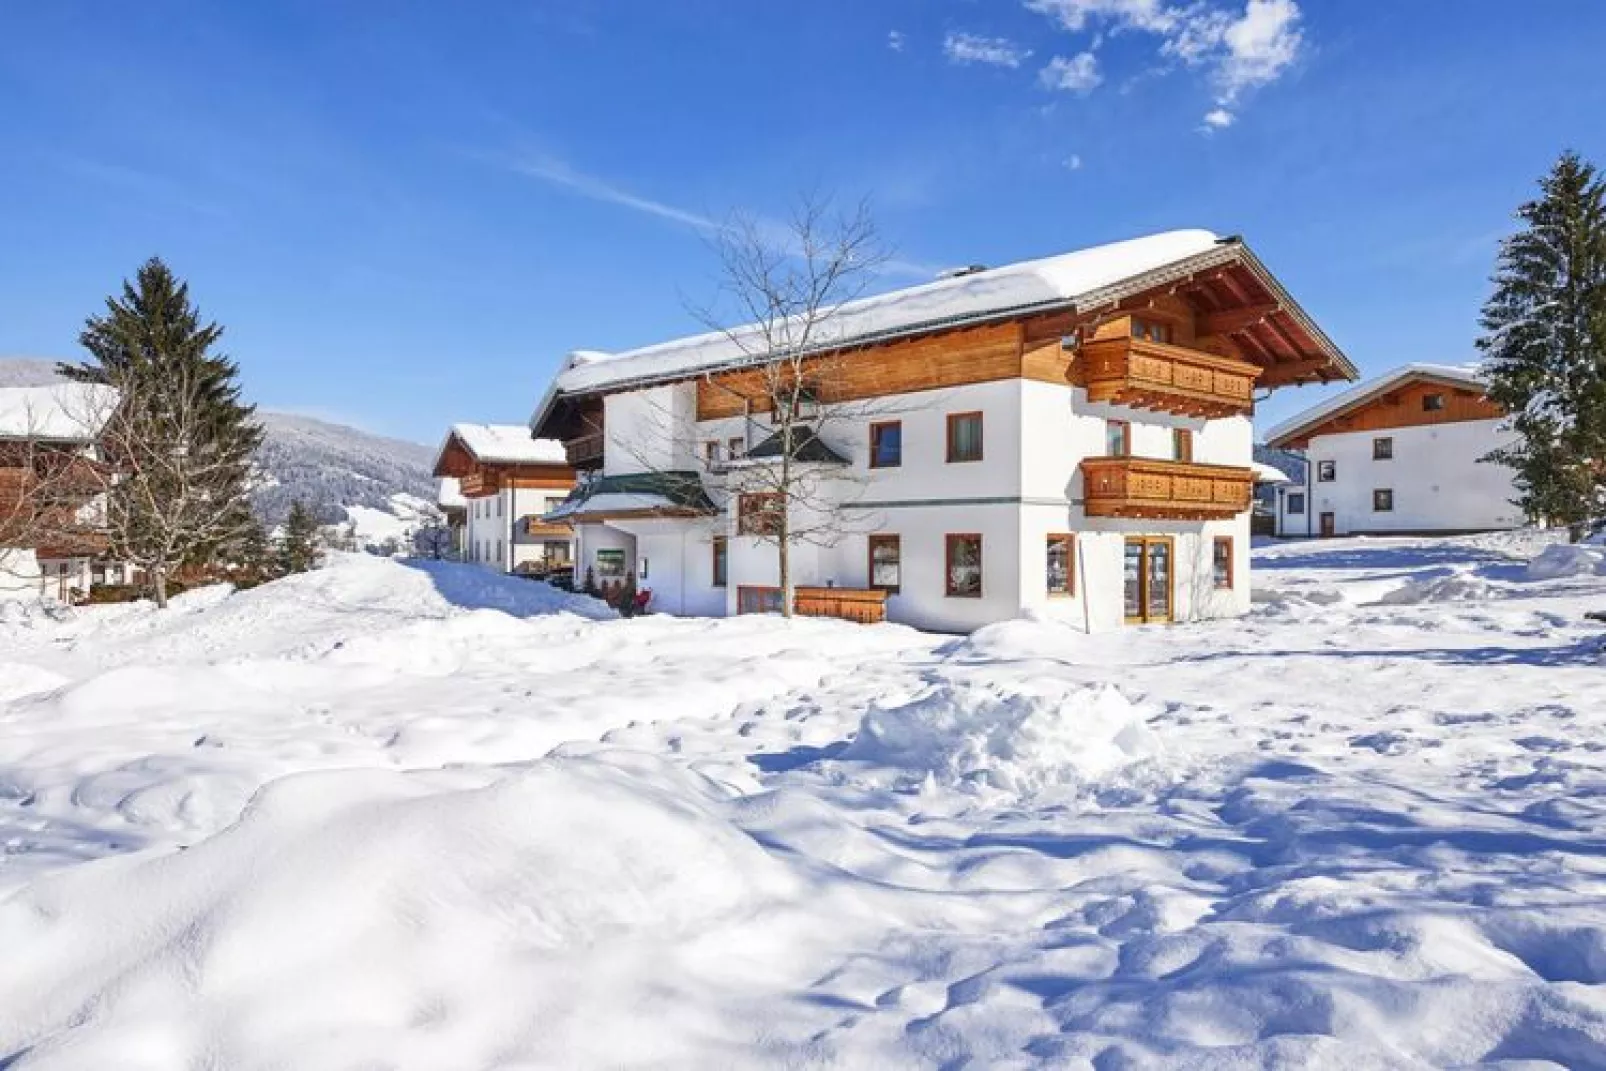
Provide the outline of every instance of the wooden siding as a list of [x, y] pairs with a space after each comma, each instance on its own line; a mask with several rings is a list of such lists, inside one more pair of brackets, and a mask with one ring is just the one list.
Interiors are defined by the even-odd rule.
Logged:
[[831, 587], [797, 587], [795, 591], [795, 613], [800, 616], [829, 617], [865, 624], [885, 622], [885, 604], [889, 592], [879, 589], [854, 589]]
[[[807, 360], [807, 374], [818, 386], [819, 400], [826, 403], [848, 401], [1015, 378], [1022, 374], [1021, 330], [1016, 323], [946, 332]], [[740, 416], [745, 412], [766, 413], [771, 409], [763, 374], [753, 369], [714, 374], [697, 382], [697, 420], [709, 420]]]
[[473, 466], [459, 476], [461, 494], [466, 498], [477, 498], [495, 494], [505, 489], [570, 490], [577, 483], [572, 469], [566, 466], [537, 464], [501, 465], [476, 462]]
[[[1425, 379], [1407, 382], [1337, 414], [1291, 439], [1280, 441], [1276, 445], [1283, 448], [1306, 449], [1313, 438], [1324, 435], [1503, 418], [1506, 414], [1502, 408], [1475, 389], [1436, 380]], [[1444, 409], [1425, 411], [1423, 399], [1434, 393], [1444, 397]]]
[[1253, 484], [1253, 470], [1244, 467], [1212, 465], [1133, 457], [1086, 458], [1080, 463], [1084, 479], [1084, 509], [1087, 516], [1196, 520], [1228, 518], [1249, 510]]
[[1193, 416], [1215, 418], [1247, 414], [1253, 410], [1253, 386], [1261, 370], [1254, 364], [1176, 344], [1134, 338], [1129, 336], [1099, 340], [1084, 344], [1077, 361], [1090, 400]]

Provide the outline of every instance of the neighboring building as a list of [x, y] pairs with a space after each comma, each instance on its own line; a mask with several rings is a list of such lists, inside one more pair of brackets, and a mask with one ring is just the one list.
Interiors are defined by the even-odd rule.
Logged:
[[1511, 468], [1483, 460], [1490, 452], [1514, 442], [1515, 435], [1505, 428], [1505, 412], [1485, 396], [1485, 384], [1473, 368], [1412, 363], [1347, 391], [1280, 424], [1266, 434], [1269, 447], [1303, 451], [1307, 461], [1303, 479], [1278, 489], [1277, 534], [1292, 537], [1373, 534], [1432, 534], [1508, 529], [1522, 526], [1527, 520], [1513, 502], [1517, 496]]
[[[954, 632], [1036, 611], [1092, 628], [1236, 614], [1249, 606], [1250, 416], [1255, 390], [1355, 378], [1352, 366], [1240, 240], [1185, 230], [956, 277], [847, 304], [825, 325], [832, 380], [817, 384], [819, 408], [843, 413], [869, 399], [885, 414], [826, 421], [793, 455], [836, 490], [842, 533], [833, 546], [794, 545], [793, 580], [799, 587], [886, 591], [889, 619]], [[556, 516], [575, 524], [579, 565], [604, 586], [631, 575], [653, 594], [650, 608], [675, 614], [723, 615], [778, 606], [778, 549], [758, 535], [775, 503], [739, 491], [752, 466], [776, 463], [768, 399], [756, 391], [739, 328], [617, 354], [572, 354], [531, 417], [532, 434], [565, 440], [569, 461], [592, 475]]]
[[108, 388], [78, 383], [60, 383], [42, 386], [0, 388], [0, 598], [29, 597], [42, 594], [68, 602], [86, 595], [93, 583], [128, 581], [129, 569], [105, 559], [105, 476], [97, 441], [115, 406], [115, 393]]
[[558, 507], [574, 488], [575, 476], [561, 443], [533, 438], [528, 430], [521, 426], [458, 424], [451, 427], [436, 456], [433, 475], [456, 480], [463, 508], [461, 559], [504, 572], [538, 575], [572, 563], [572, 533], [565, 525], [545, 522], [542, 517]]
[[436, 504], [441, 513], [450, 535], [450, 557], [456, 560], [464, 560], [467, 541], [468, 504], [462, 493], [459, 480], [455, 477], [439, 477]]

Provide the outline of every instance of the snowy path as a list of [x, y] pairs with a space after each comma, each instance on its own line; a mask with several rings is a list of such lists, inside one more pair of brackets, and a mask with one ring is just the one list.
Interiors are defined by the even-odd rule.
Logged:
[[588, 604], [458, 567], [418, 569], [361, 557], [247, 594], [195, 593], [174, 613], [108, 607], [58, 620], [0, 612], [0, 1067], [1263, 1067], [1606, 1066], [1606, 662], [1585, 611], [1606, 606], [1602, 552], [1553, 548], [1525, 535], [1447, 541], [1349, 540], [1257, 551], [1258, 610], [1239, 621], [1088, 637], [1046, 622], [1014, 621], [959, 639], [817, 621], [587, 620]]

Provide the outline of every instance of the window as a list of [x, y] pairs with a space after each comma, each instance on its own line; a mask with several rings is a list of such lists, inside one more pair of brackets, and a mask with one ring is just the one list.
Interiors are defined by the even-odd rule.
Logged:
[[1333, 482], [1336, 478], [1336, 462], [1328, 460], [1317, 462], [1317, 478], [1318, 482]]
[[901, 589], [901, 541], [899, 535], [870, 535], [868, 542], [869, 574], [869, 587], [895, 593]]
[[1431, 393], [1423, 395], [1422, 402], [1422, 408], [1424, 412], [1433, 412], [1442, 411], [1445, 407], [1445, 399], [1443, 393]]
[[1394, 506], [1392, 489], [1373, 489], [1373, 508], [1375, 512], [1391, 512]]
[[1391, 460], [1393, 456], [1393, 437], [1379, 437], [1373, 439], [1373, 460]]
[[945, 537], [945, 562], [946, 596], [979, 598], [982, 593], [982, 537], [978, 534], [950, 534]]
[[742, 535], [763, 536], [776, 534], [780, 531], [784, 497], [778, 493], [745, 493], [740, 495], [738, 502], [738, 533]]
[[745, 456], [746, 450], [746, 441], [744, 437], [738, 436], [730, 438], [727, 444], [727, 455], [729, 459], [735, 460]]
[[[794, 398], [790, 400], [794, 420], [805, 421], [814, 419], [819, 413], [819, 401], [815, 391], [808, 387], [800, 387]], [[771, 409], [771, 421], [772, 425], [780, 422], [781, 405]], [[785, 400], [784, 395], [776, 400]]]
[[983, 459], [983, 415], [980, 411], [947, 415], [947, 461], [951, 463], [979, 461]]
[[901, 421], [891, 421], [871, 424], [869, 432], [870, 436], [869, 468], [880, 468], [897, 467], [901, 465]]
[[638, 569], [639, 577], [644, 580], [649, 579], [649, 559], [644, 556], [638, 561]]
[[776, 587], [741, 586], [738, 590], [738, 614], [769, 613], [780, 613], [782, 604], [781, 590]]
[[1229, 537], [1215, 537], [1213, 544], [1213, 581], [1215, 589], [1230, 589], [1234, 586], [1233, 549], [1233, 539]]
[[504, 514], [504, 500], [502, 495], [498, 494], [496, 499], [497, 507], [497, 516], [501, 518]]
[[1173, 457], [1175, 461], [1185, 462], [1193, 462], [1193, 434], [1190, 429], [1174, 428], [1172, 434]]
[[1130, 441], [1130, 425], [1127, 421], [1115, 420], [1108, 420], [1106, 428], [1106, 455], [1112, 457], [1129, 457], [1131, 452]]
[[716, 467], [720, 459], [720, 443], [717, 441], [707, 441], [703, 443], [703, 454], [705, 465], [710, 468]]
[[724, 536], [714, 536], [712, 543], [712, 586], [722, 588], [727, 586], [728, 566], [728, 539]]
[[1168, 343], [1172, 341], [1172, 329], [1170, 324], [1132, 316], [1131, 323], [1132, 337], [1162, 343]]
[[625, 573], [625, 550], [617, 548], [598, 549], [595, 553], [595, 571], [597, 580], [615, 580], [622, 579]]
[[1046, 594], [1068, 596], [1074, 594], [1074, 584], [1072, 566], [1073, 537], [1069, 534], [1049, 534], [1046, 540]]
[[1289, 493], [1286, 497], [1286, 513], [1290, 515], [1301, 515], [1305, 514], [1306, 498], [1305, 493]]

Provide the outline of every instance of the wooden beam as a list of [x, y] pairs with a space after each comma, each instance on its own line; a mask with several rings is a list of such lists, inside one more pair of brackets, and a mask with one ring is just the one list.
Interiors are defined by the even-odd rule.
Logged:
[[1230, 335], [1260, 323], [1281, 308], [1281, 304], [1270, 302], [1206, 313], [1198, 317], [1197, 324], [1198, 333], [1203, 336]]
[[1274, 363], [1267, 366], [1267, 370], [1258, 385], [1285, 384], [1308, 374], [1333, 370], [1333, 362], [1325, 358], [1316, 358], [1296, 361]]

